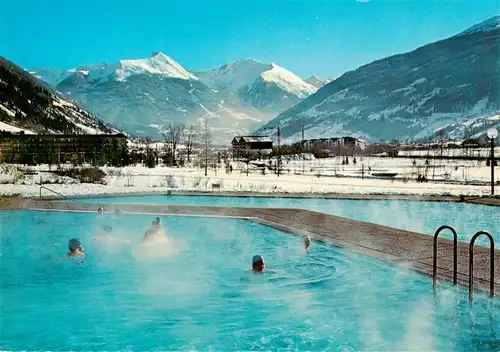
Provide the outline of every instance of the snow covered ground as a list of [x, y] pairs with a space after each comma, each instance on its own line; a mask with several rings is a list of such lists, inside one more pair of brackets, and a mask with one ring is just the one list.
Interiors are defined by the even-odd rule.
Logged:
[[[491, 147], [483, 147], [481, 148], [451, 148], [440, 150], [441, 149], [427, 150], [407, 150], [399, 151], [398, 155], [403, 156], [424, 156], [441, 157], [439, 156], [448, 157], [490, 157], [491, 153]], [[495, 146], [494, 151], [496, 157], [500, 157], [500, 146]]]
[[[464, 195], [488, 195], [490, 191], [489, 180], [490, 170], [484, 162], [452, 161], [438, 161], [431, 167], [424, 165], [425, 160], [417, 158], [415, 166], [411, 159], [385, 158], [366, 158], [358, 158], [356, 164], [341, 165], [340, 158], [284, 161], [282, 175], [278, 176], [272, 173], [263, 174], [255, 165], [250, 165], [250, 171], [247, 177], [245, 164], [232, 163], [234, 172], [227, 174], [222, 167], [217, 170], [210, 168], [206, 178], [203, 169], [159, 167], [152, 169], [141, 166], [133, 166], [122, 168], [102, 167], [106, 174], [105, 185], [93, 184], [82, 184], [71, 178], [58, 176], [48, 172], [49, 168], [46, 164], [31, 168], [34, 174], [25, 174], [16, 165], [5, 165], [0, 168], [0, 194], [7, 195], [19, 194], [25, 196], [39, 196], [40, 180], [49, 188], [64, 195], [106, 194], [140, 192], [165, 192], [169, 190], [186, 191], [207, 191], [305, 193], [313, 194], [336, 193], [361, 194]], [[370, 172], [398, 172], [396, 179], [373, 179]], [[427, 169], [427, 178], [437, 180], [418, 184], [415, 179], [419, 173], [424, 174]], [[500, 167], [496, 167], [496, 181], [500, 182]], [[43, 194], [47, 196], [54, 195], [44, 189]], [[365, 173], [362, 179], [362, 168]], [[464, 183], [465, 178], [469, 184]]]
[[34, 134], [33, 132], [28, 130], [19, 128], [8, 124], [0, 121], [0, 131], [10, 132], [15, 133], [23, 132], [26, 134]]

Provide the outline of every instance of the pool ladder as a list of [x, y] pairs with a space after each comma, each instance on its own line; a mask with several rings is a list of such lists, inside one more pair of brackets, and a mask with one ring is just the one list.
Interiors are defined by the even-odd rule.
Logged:
[[[492, 298], [494, 295], [494, 275], [495, 249], [493, 236], [489, 233], [485, 231], [477, 231], [470, 241], [469, 246], [469, 301], [472, 301], [473, 297], [473, 287], [474, 251], [473, 251], [475, 242], [478, 237], [482, 235], [486, 235], [490, 242], [490, 287], [489, 294]], [[457, 266], [458, 258], [457, 254], [458, 242], [458, 238], [456, 230], [452, 227], [447, 225], [443, 225], [437, 229], [434, 235], [433, 248], [433, 288], [435, 291], [437, 284], [437, 239], [442, 230], [446, 229], [451, 231], [453, 235], [453, 285], [457, 285]]]

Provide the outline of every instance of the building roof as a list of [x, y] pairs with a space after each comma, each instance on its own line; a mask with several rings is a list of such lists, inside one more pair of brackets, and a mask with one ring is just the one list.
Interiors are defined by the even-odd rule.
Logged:
[[273, 142], [273, 141], [270, 137], [266, 136], [236, 136], [233, 140], [233, 141], [240, 142], [252, 143], [259, 142]]

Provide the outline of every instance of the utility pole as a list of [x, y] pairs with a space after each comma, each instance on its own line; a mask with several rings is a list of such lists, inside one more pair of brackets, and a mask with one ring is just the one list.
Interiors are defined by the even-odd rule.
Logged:
[[278, 144], [277, 153], [277, 175], [279, 178], [280, 170], [281, 159], [280, 150], [280, 128], [278, 125], [277, 130], [277, 140]]
[[302, 139], [301, 146], [302, 155], [303, 167], [303, 175], [305, 175], [305, 164], [304, 147], [304, 126], [302, 123], [301, 128]]
[[494, 191], [495, 180], [494, 169], [495, 164], [494, 153], [494, 138], [491, 138], [491, 164], [490, 162], [491, 168], [491, 194], [492, 196], [495, 194]]
[[495, 137], [496, 139], [498, 135], [498, 131], [494, 128], [491, 128], [487, 130], [487, 136], [490, 140], [491, 146], [491, 160], [490, 164], [491, 168], [491, 194], [493, 197], [494, 193], [494, 186], [495, 182], [494, 171], [495, 162], [494, 153], [494, 143]]

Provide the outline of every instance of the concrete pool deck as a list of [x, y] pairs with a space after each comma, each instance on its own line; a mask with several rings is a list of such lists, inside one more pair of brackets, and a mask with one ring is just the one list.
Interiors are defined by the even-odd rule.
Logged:
[[[182, 196], [215, 196], [245, 198], [245, 197], [266, 198], [285, 198], [308, 199], [339, 199], [362, 200], [403, 200], [416, 201], [439, 202], [461, 202], [493, 206], [500, 206], [500, 197], [480, 196], [466, 196], [436, 195], [388, 194], [357, 194], [335, 193], [314, 194], [294, 193], [283, 193], [239, 192], [217, 191], [208, 191], [204, 192], [198, 191], [181, 191], [169, 190], [171, 191], [153, 192], [108, 193], [100, 194], [93, 194], [79, 195], [68, 197], [62, 197], [44, 194], [42, 198], [52, 200], [78, 199], [101, 198], [134, 197], [139, 196], [159, 196], [163, 195]], [[38, 199], [38, 197], [32, 197], [32, 199]]]
[[[103, 206], [107, 212], [112, 212], [118, 207], [123, 213], [194, 216], [209, 216], [243, 218], [284, 231], [301, 235], [307, 234], [314, 239], [330, 243], [336, 246], [398, 264], [428, 275], [432, 275], [433, 245], [433, 238], [427, 235], [349, 219], [312, 211], [297, 209], [258, 208], [199, 206], [159, 205], [117, 204], [42, 201], [23, 198], [0, 198], [0, 209], [9, 210], [30, 210], [95, 212], [99, 206]], [[489, 248], [476, 246], [474, 254], [474, 279], [475, 289], [489, 290]], [[440, 238], [438, 242], [438, 278], [451, 281], [453, 274], [453, 241]], [[458, 242], [458, 280], [461, 285], [468, 286], [469, 252], [468, 243]], [[500, 297], [500, 250], [495, 250], [495, 294]]]

